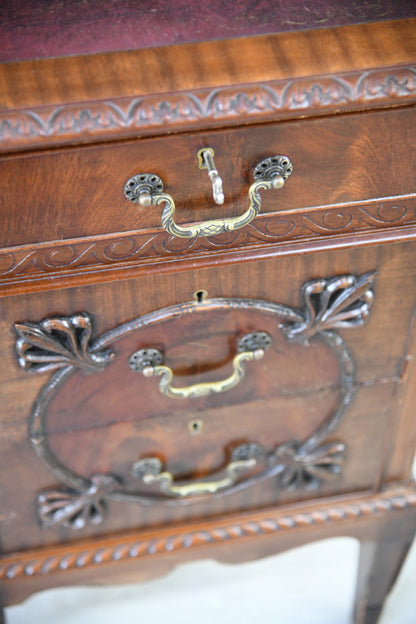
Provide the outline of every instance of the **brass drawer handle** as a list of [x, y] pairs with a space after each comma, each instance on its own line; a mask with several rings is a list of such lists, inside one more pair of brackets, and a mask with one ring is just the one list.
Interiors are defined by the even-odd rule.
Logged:
[[[249, 187], [249, 206], [246, 212], [239, 216], [212, 220], [183, 227], [175, 223], [174, 216], [176, 207], [173, 198], [169, 195], [163, 192], [163, 183], [160, 177], [154, 174], [139, 174], [129, 179], [124, 186], [124, 194], [127, 199], [144, 207], [165, 204], [162, 213], [161, 222], [163, 227], [172, 235], [182, 238], [189, 238], [199, 236], [213, 236], [224, 232], [237, 230], [249, 224], [257, 215], [261, 208], [261, 199], [259, 191], [281, 188], [293, 170], [293, 166], [288, 157], [277, 155], [261, 161], [255, 168], [253, 174], [256, 181]], [[214, 165], [212, 148], [205, 148], [198, 153], [199, 166], [208, 170], [213, 186], [214, 199], [219, 204], [223, 203], [222, 182]]]
[[231, 455], [231, 460], [225, 468], [214, 479], [212, 475], [199, 481], [187, 480], [175, 482], [173, 474], [166, 471], [160, 459], [156, 457], [150, 457], [144, 458], [134, 463], [132, 469], [132, 474], [146, 485], [151, 486], [157, 486], [160, 492], [171, 497], [182, 498], [216, 493], [227, 489], [234, 485], [238, 479], [258, 466], [265, 459], [265, 449], [257, 443], [245, 443], [234, 449]]
[[172, 369], [163, 365], [163, 355], [160, 351], [150, 348], [140, 350], [133, 353], [129, 360], [129, 367], [136, 372], [141, 372], [145, 377], [160, 376], [159, 387], [160, 392], [168, 397], [181, 399], [202, 397], [212, 394], [217, 394], [234, 388], [244, 378], [245, 372], [243, 362], [262, 358], [266, 349], [271, 345], [271, 337], [266, 332], [253, 332], [240, 339], [237, 346], [237, 353], [233, 359], [233, 373], [224, 380], [206, 383], [200, 383], [185, 387], [175, 387], [171, 385], [174, 375]]

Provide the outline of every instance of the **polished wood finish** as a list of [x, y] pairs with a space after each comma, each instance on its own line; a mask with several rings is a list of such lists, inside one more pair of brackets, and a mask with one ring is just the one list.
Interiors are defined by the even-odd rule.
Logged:
[[[132, 51], [26, 61], [19, 63], [6, 63], [1, 66], [3, 104], [9, 108], [44, 105], [154, 93], [154, 84], [158, 85], [161, 92], [182, 91], [210, 86], [227, 86], [237, 84], [246, 84], [291, 77], [310, 76], [414, 63], [415, 43], [413, 33], [416, 18], [403, 20], [255, 37], [246, 39], [242, 47], [239, 39], [188, 44], [166, 48], [136, 50]], [[9, 80], [18, 70], [23, 81], [15, 81], [12, 89]]]
[[[90, 271], [100, 272], [100, 279], [114, 279], [111, 274], [119, 268], [126, 277], [143, 267], [146, 273], [152, 268], [148, 265], [175, 262], [175, 272], [184, 263], [208, 261], [213, 252], [228, 254], [230, 260], [238, 259], [243, 251], [251, 257], [261, 245], [264, 254], [274, 245], [273, 253], [280, 253], [284, 245], [368, 232], [376, 235], [416, 224], [416, 184], [413, 173], [416, 168], [415, 143], [416, 111], [410, 108], [344, 116], [204, 133], [144, 140], [5, 157], [0, 163], [0, 188], [3, 198], [0, 261], [0, 285], [12, 292], [18, 284], [30, 283], [32, 288], [48, 288], [69, 273], [76, 283], [82, 283]], [[294, 164], [294, 173], [281, 190], [262, 191], [261, 213], [247, 228], [207, 238], [181, 239], [170, 236], [161, 226], [162, 207], [143, 208], [124, 198], [123, 187], [128, 178], [144, 171], [162, 176], [165, 188], [177, 205], [177, 221], [181, 224], [243, 214], [248, 205], [248, 191], [255, 167], [266, 155], [287, 154]], [[216, 162], [224, 182], [225, 204], [220, 207], [214, 205], [208, 176], [197, 168], [196, 154], [203, 144], [212, 146], [218, 155]], [[10, 206], [19, 206], [19, 210], [10, 210]]]
[[[258, 231], [256, 242], [277, 242], [357, 231], [402, 223], [404, 206], [408, 212], [405, 223], [411, 225], [416, 222], [416, 183], [412, 174], [416, 167], [413, 147], [416, 140], [416, 111], [412, 108], [387, 111], [234, 129], [132, 141], [3, 158], [0, 163], [1, 194], [3, 198], [1, 248], [25, 246], [26, 251], [36, 250], [35, 243], [49, 243], [49, 249], [68, 240], [81, 243], [87, 236], [90, 243], [103, 240], [109, 245], [133, 235], [142, 237], [143, 243], [156, 235], [163, 235], [171, 255], [180, 251], [180, 258], [191, 244], [189, 240], [179, 241], [167, 236], [161, 225], [162, 206], [142, 207], [127, 200], [123, 193], [124, 184], [131, 176], [148, 172], [161, 176], [165, 192], [172, 196], [176, 205], [175, 221], [183, 224], [242, 215], [248, 206], [248, 188], [254, 181], [253, 170], [264, 158], [278, 154], [288, 155], [293, 164], [294, 172], [282, 189], [261, 192], [262, 204], [260, 214], [248, 229]], [[206, 145], [215, 149], [215, 162], [223, 180], [225, 201], [221, 207], [214, 205], [209, 177], [197, 167], [197, 151]], [[232, 250], [247, 245], [245, 229], [209, 239], [224, 244], [232, 237]], [[358, 203], [361, 210], [361, 220], [336, 217], [340, 211], [354, 210]], [[147, 252], [135, 259], [156, 259], [162, 255], [147, 245]], [[191, 249], [194, 253], [208, 247], [202, 237]], [[291, 220], [302, 217], [302, 224], [291, 228]], [[9, 275], [4, 257], [5, 278]], [[10, 206], [18, 206], [19, 210], [10, 210]]]
[[149, 579], [167, 572], [184, 561], [211, 558], [227, 563], [236, 563], [268, 556], [309, 542], [332, 537], [350, 535], [362, 541], [375, 532], [392, 530], [399, 521], [406, 532], [414, 529], [416, 501], [415, 489], [389, 488], [384, 493], [373, 496], [366, 495], [337, 497], [307, 505], [295, 505], [223, 516], [201, 522], [190, 522], [152, 530], [124, 533], [123, 535], [79, 542], [78, 548], [68, 545], [32, 550], [3, 557], [0, 575], [4, 582], [4, 588], [7, 604], [12, 604], [45, 587], [45, 580], [53, 580], [61, 586], [90, 583], [93, 570], [95, 583], [106, 584], [117, 580], [124, 583]]
[[360, 547], [360, 553], [355, 606], [355, 622], [362, 624], [376, 624], [381, 614], [384, 602], [396, 580], [414, 537], [414, 524], [399, 519], [387, 528], [376, 529], [376, 534], [362, 541]]
[[141, 136], [165, 134], [168, 125], [170, 132], [258, 122], [345, 111], [370, 109], [412, 103], [416, 89], [414, 63], [416, 48], [414, 33], [416, 18], [405, 20], [263, 36], [241, 39], [207, 42], [162, 48], [7, 63], [0, 65], [0, 150], [5, 151]]
[[[181, 384], [225, 376], [233, 352], [227, 336], [234, 335], [236, 323], [241, 334], [245, 328], [273, 330], [266, 318], [242, 312], [227, 319], [215, 318], [213, 325], [190, 318], [174, 319], [125, 338], [125, 356], [121, 342], [113, 345], [120, 358], [120, 373], [114, 375], [112, 365], [102, 374], [75, 377], [51, 407], [49, 421], [51, 443], [59, 458], [87, 476], [93, 472], [116, 470], [129, 480], [130, 464], [139, 457], [154, 452], [162, 453], [175, 471], [206, 473], [222, 465], [225, 445], [232, 440], [255, 439], [267, 444], [272, 436], [275, 443], [311, 432], [337, 399], [338, 367], [331, 352], [321, 348], [321, 363], [328, 371], [313, 368], [320, 348], [316, 344], [308, 354], [301, 345], [291, 347], [301, 358], [293, 371], [290, 367], [282, 378], [287, 361], [283, 343], [248, 371], [247, 381], [225, 399], [216, 396], [198, 400], [197, 416], [205, 421], [203, 437], [190, 437], [187, 423], [194, 417], [193, 401], [177, 402], [158, 394], [156, 380], [147, 380], [127, 369], [126, 360], [131, 353], [142, 346], [161, 346], [180, 377]], [[386, 453], [399, 404], [396, 392], [405, 360], [412, 356], [408, 349], [409, 325], [414, 314], [415, 248], [412, 243], [372, 246], [366, 248], [308, 253], [301, 258], [285, 256], [265, 261], [223, 266], [220, 273], [214, 268], [176, 274], [173, 282], [170, 274], [66, 290], [35, 294], [2, 298], [2, 323], [10, 329], [15, 321], [38, 320], [50, 315], [66, 315], [85, 308], [95, 316], [96, 336], [128, 320], [177, 302], [178, 294], [188, 302], [199, 289], [207, 290], [209, 297], [236, 296], [277, 301], [297, 307], [301, 306], [299, 288], [293, 288], [317, 276], [376, 269], [376, 301], [368, 326], [345, 331], [344, 336], [356, 364], [357, 396], [335, 438], [347, 442], [350, 457], [341, 479], [321, 486], [320, 495], [377, 489], [380, 480], [391, 481], [407, 475], [410, 447], [393, 472], [385, 472], [393, 449]], [[14, 515], [8, 514], [3, 523], [3, 547], [10, 552], [25, 547], [68, 540], [77, 542], [79, 536], [62, 528], [45, 531], [38, 528], [33, 505], [33, 479], [37, 491], [53, 486], [55, 482], [30, 448], [27, 436], [27, 419], [33, 402], [45, 378], [17, 372], [11, 342], [7, 357], [2, 362], [2, 380], [8, 391], [4, 411], [9, 433], [0, 455], [4, 471], [11, 470], [20, 483], [17, 493], [14, 480], [4, 483], [6, 497], [13, 499]], [[288, 503], [315, 495], [311, 492], [278, 493], [271, 481], [251, 490], [187, 506], [143, 508], [123, 505], [123, 515], [117, 503], [110, 503], [110, 514], [102, 528], [83, 529], [83, 537], [129, 528], [169, 524], [244, 509]], [[311, 407], [317, 400], [315, 416], [306, 422], [295, 415], [305, 401]], [[407, 435], [414, 435], [414, 420], [411, 413], [405, 423]], [[215, 370], [196, 372], [196, 364], [215, 363]], [[277, 366], [279, 384], [273, 391], [273, 376], [267, 377]], [[190, 466], [182, 465], [182, 448], [186, 447]], [[300, 398], [286, 393], [299, 391], [299, 382], [303, 386]], [[153, 294], [152, 301], [141, 296], [150, 290]], [[254, 409], [257, 415], [255, 423], [249, 418]], [[267, 356], [280, 358], [271, 364]], [[90, 398], [87, 411], [85, 391]], [[394, 322], [394, 342], [390, 333]]]
[[[355, 624], [375, 623], [416, 529], [416, 496], [409, 472], [416, 445], [415, 400], [416, 212], [415, 19], [406, 20], [95, 55], [27, 61], [1, 65], [1, 160], [0, 330], [1, 334], [0, 387], [2, 391], [0, 457], [2, 489], [0, 573], [5, 604], [13, 604], [36, 591], [52, 586], [93, 582], [105, 583], [151, 578], [184, 561], [206, 556], [229, 562], [253, 559], [329, 536], [352, 535], [362, 543]], [[101, 372], [74, 372], [52, 398], [47, 415], [47, 438], [58, 459], [86, 479], [97, 473], [115, 473], [132, 488], [131, 463], [145, 456], [158, 456], [177, 477], [202, 479], [224, 466], [231, 446], [252, 441], [271, 446], [308, 437], [329, 415], [340, 398], [340, 361], [323, 341], [312, 339], [309, 346], [287, 341], [279, 324], [254, 309], [227, 310], [214, 302], [217, 298], [267, 300], [304, 312], [303, 285], [313, 280], [375, 272], [373, 305], [366, 325], [338, 329], [355, 367], [354, 398], [327, 441], [348, 446], [343, 474], [312, 489], [280, 490], [272, 478], [244, 489], [184, 503], [144, 505], [109, 500], [106, 521], [74, 531], [64, 525], [41, 528], [34, 503], [40, 492], [61, 486], [36, 453], [27, 433], [30, 413], [51, 373], [30, 374], [17, 366], [14, 324], [40, 323], [43, 319], [87, 313], [94, 319], [93, 339], [146, 314], [158, 317], [110, 341], [117, 358]], [[168, 235], [160, 226], [160, 208], [140, 208], [126, 200], [122, 191], [127, 178], [140, 172], [159, 174], [178, 206], [179, 224], [243, 213], [254, 166], [263, 158], [280, 153], [291, 157], [295, 171], [282, 189], [263, 193], [262, 212], [247, 229], [183, 242]], [[162, 349], [179, 386], [223, 378], [229, 373], [238, 337], [256, 329], [270, 333], [274, 343], [261, 361], [248, 364], [245, 382], [226, 394], [179, 402], [159, 394], [156, 379], [147, 379], [127, 368], [128, 356], [142, 346]], [[196, 151], [207, 145], [213, 147], [227, 197], [223, 207], [213, 207], [209, 180], [196, 166]], [[201, 435], [192, 435], [188, 423], [196, 417], [204, 424]], [[199, 291], [207, 291], [205, 302], [197, 303]]]

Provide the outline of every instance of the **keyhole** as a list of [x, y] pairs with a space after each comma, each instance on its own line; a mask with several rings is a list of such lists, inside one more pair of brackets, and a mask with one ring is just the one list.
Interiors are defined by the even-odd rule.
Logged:
[[198, 303], [202, 303], [207, 296], [208, 294], [206, 290], [199, 290], [194, 293], [194, 298]]
[[192, 435], [196, 435], [201, 433], [203, 425], [203, 421], [200, 419], [196, 419], [191, 421], [188, 423], [188, 428], [191, 434]]

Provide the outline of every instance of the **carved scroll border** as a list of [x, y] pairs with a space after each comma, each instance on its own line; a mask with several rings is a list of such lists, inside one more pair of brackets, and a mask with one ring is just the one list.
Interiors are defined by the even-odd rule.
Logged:
[[259, 215], [253, 223], [241, 230], [211, 238], [176, 239], [163, 231], [128, 232], [123, 234], [111, 235], [64, 241], [57, 243], [17, 247], [0, 250], [0, 284], [6, 284], [8, 280], [47, 276], [53, 273], [82, 268], [106, 269], [128, 263], [155, 260], [159, 261], [176, 256], [181, 259], [215, 249], [230, 251], [241, 248], [250, 248], [263, 243], [273, 244], [307, 239], [311, 240], [325, 236], [408, 226], [416, 223], [416, 197], [390, 199], [314, 209]]
[[125, 491], [119, 476], [99, 474], [82, 477], [60, 462], [50, 448], [45, 422], [50, 401], [70, 376], [79, 370], [91, 373], [102, 370], [111, 363], [114, 353], [109, 349], [118, 339], [165, 318], [191, 313], [201, 304], [205, 311], [229, 309], [250, 309], [268, 313], [283, 320], [281, 327], [287, 339], [308, 346], [311, 339], [316, 338], [324, 341], [336, 354], [340, 367], [340, 397], [337, 405], [321, 426], [305, 440], [291, 440], [267, 452], [267, 462], [262, 472], [232, 486], [220, 496], [247, 488], [263, 479], [276, 478], [279, 489], [291, 489], [317, 487], [321, 481], [340, 474], [346, 448], [344, 443], [335, 441], [323, 442], [335, 430], [355, 395], [353, 361], [343, 340], [334, 329], [360, 326], [367, 321], [373, 301], [372, 285], [375, 278], [375, 272], [358, 277], [351, 275], [315, 280], [303, 286], [304, 309], [300, 311], [272, 302], [244, 299], [213, 299], [198, 303], [180, 304], [151, 313], [120, 326], [91, 342], [92, 318], [86, 313], [48, 319], [38, 323], [27, 322], [14, 325], [19, 336], [16, 344], [19, 363], [24, 370], [34, 373], [54, 371], [49, 381], [42, 387], [32, 409], [29, 426], [30, 439], [37, 454], [56, 478], [68, 486], [69, 490], [48, 490], [38, 496], [38, 514], [44, 528], [63, 524], [75, 529], [83, 528], [88, 523], [99, 524], [105, 515], [107, 499], [148, 505], [158, 503], [167, 505], [192, 504], [195, 499], [174, 500], [153, 493]]
[[128, 136], [140, 136], [156, 134], [162, 130], [188, 130], [203, 125], [207, 128], [226, 123], [231, 125], [243, 123], [285, 118], [366, 108], [377, 108], [399, 103], [404, 104], [414, 101], [416, 96], [416, 66], [401, 66], [343, 73], [336, 75], [324, 75], [273, 81], [262, 84], [252, 84], [151, 95], [140, 97], [125, 97], [111, 100], [38, 107], [32, 109], [6, 110], [0, 112], [0, 151], [73, 142], [88, 142]]

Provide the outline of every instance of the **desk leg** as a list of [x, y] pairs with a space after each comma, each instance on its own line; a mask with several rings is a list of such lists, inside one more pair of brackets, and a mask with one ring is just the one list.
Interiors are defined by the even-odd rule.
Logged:
[[407, 517], [405, 523], [403, 520], [391, 522], [380, 531], [375, 530], [374, 541], [366, 540], [361, 543], [354, 615], [354, 624], [377, 624], [385, 601], [396, 580], [412, 542], [415, 533], [416, 525], [414, 515]]

